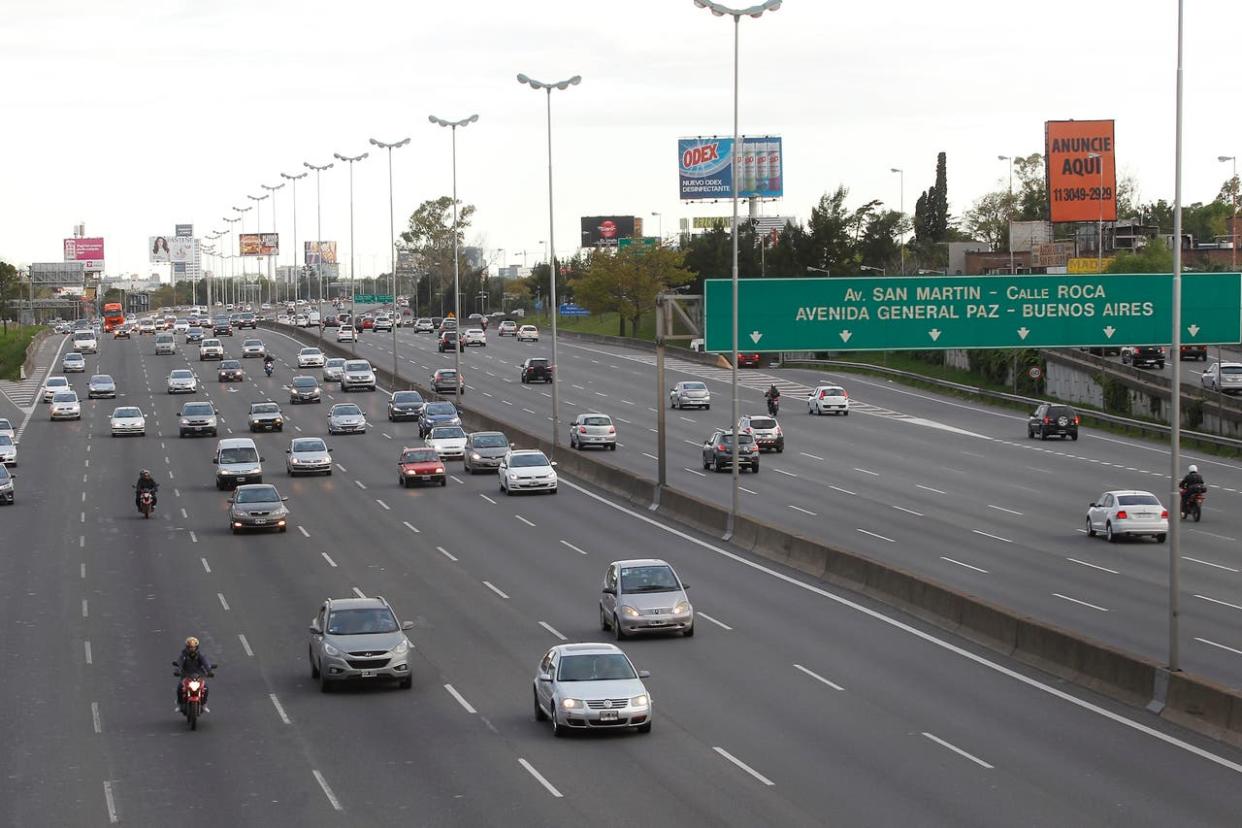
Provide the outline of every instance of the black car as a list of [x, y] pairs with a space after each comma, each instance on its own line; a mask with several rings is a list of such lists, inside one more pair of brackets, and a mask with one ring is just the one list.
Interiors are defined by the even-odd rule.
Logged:
[[[704, 442], [702, 449], [702, 463], [705, 470], [720, 471], [731, 468], [733, 455], [732, 434], [730, 430], [717, 429], [708, 440]], [[749, 434], [739, 433], [738, 454], [739, 469], [748, 469], [756, 475], [759, 471], [759, 450], [753, 436]]]
[[185, 334], [185, 340], [187, 343], [196, 342], [201, 342], [204, 337], [202, 329], [198, 327], [190, 327]]
[[291, 404], [310, 403], [322, 403], [321, 392], [318, 382], [313, 376], [300, 375], [293, 378], [289, 387]]
[[233, 336], [232, 325], [228, 317], [217, 317], [212, 322], [212, 328], [213, 336], [217, 337], [222, 336]]
[[550, 383], [553, 379], [553, 367], [548, 359], [541, 357], [537, 358], [526, 358], [521, 367], [521, 382], [527, 384], [537, 381]]
[[458, 336], [456, 331], [449, 330], [441, 333], [438, 344], [438, 351], [442, 353], [453, 349], [454, 345], [457, 345], [460, 351], [464, 351], [464, 345], [459, 343]]
[[250, 312], [246, 312], [239, 315], [237, 322], [237, 327], [240, 329], [244, 328], [257, 329], [257, 322], [255, 314]]
[[1061, 404], [1043, 403], [1030, 416], [1028, 422], [1028, 440], [1037, 436], [1042, 440], [1046, 440], [1050, 436], [1068, 437], [1073, 440], [1077, 441], [1080, 418], [1072, 407]]
[[1157, 346], [1135, 346], [1122, 353], [1121, 358], [1122, 364], [1129, 364], [1135, 367], [1151, 367], [1164, 368], [1166, 358], [1164, 348]]
[[244, 381], [246, 377], [245, 372], [240, 361], [233, 359], [229, 359], [221, 361], [218, 367], [218, 382], [225, 382], [235, 381], [240, 382]]
[[421, 395], [416, 391], [407, 390], [394, 392], [389, 400], [387, 413], [389, 421], [394, 421], [410, 419], [418, 419], [422, 413], [425, 403]]

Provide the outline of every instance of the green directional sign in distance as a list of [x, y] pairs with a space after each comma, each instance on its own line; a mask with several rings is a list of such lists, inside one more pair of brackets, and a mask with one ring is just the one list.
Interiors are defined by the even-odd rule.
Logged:
[[[1169, 345], [1172, 338], [1172, 274], [1102, 274], [1096, 275], [904, 277], [872, 278], [752, 278], [739, 281], [739, 351], [901, 350], [952, 348], [997, 348], [1143, 345]], [[1182, 276], [1181, 341], [1186, 344], [1227, 344], [1242, 341], [1242, 275], [1207, 273]], [[730, 279], [712, 279], [705, 282], [705, 350], [725, 353], [732, 350], [732, 299]]]
[[354, 297], [355, 304], [386, 304], [391, 303], [393, 299], [392, 295], [363, 294], [359, 294]]

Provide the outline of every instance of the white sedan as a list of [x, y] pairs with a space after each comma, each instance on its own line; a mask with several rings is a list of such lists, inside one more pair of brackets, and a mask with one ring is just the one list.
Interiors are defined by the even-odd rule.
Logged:
[[297, 364], [299, 368], [316, 367], [323, 367], [325, 360], [324, 354], [318, 348], [312, 347], [301, 348], [297, 356]]
[[519, 342], [526, 341], [530, 341], [535, 342], [539, 341], [539, 332], [536, 326], [532, 325], [523, 325], [518, 328], [516, 337]]
[[43, 402], [51, 402], [56, 394], [62, 392], [72, 390], [66, 377], [60, 376], [50, 376], [45, 382], [43, 393]]
[[499, 485], [500, 490], [509, 496], [518, 491], [549, 491], [556, 495], [558, 484], [558, 478], [553, 463], [540, 450], [512, 450], [505, 455], [498, 469]]
[[809, 414], [822, 415], [826, 413], [838, 413], [848, 416], [850, 404], [848, 392], [840, 386], [832, 385], [820, 385], [814, 389], [807, 399]]
[[110, 418], [111, 435], [115, 437], [135, 434], [141, 436], [145, 435], [146, 420], [140, 408], [132, 406], [123, 406], [115, 409]]
[[462, 337], [463, 346], [468, 346], [475, 345], [485, 347], [487, 343], [485, 331], [480, 328], [471, 328], [464, 331]]
[[170, 372], [167, 381], [167, 391], [170, 394], [181, 393], [196, 393], [197, 389], [197, 380], [192, 371], [185, 369], [176, 369]]
[[459, 426], [439, 426], [431, 429], [424, 442], [426, 446], [435, 449], [441, 460], [454, 459], [463, 459], [467, 440], [466, 432]]
[[1156, 496], [1149, 492], [1133, 490], [1106, 491], [1090, 504], [1086, 518], [1086, 534], [1092, 536], [1102, 533], [1109, 542], [1116, 542], [1123, 536], [1141, 537], [1152, 536], [1159, 544], [1165, 541], [1169, 527], [1169, 513]]
[[357, 342], [357, 334], [355, 328], [351, 325], [342, 325], [338, 327], [336, 335], [336, 342]]
[[76, 392], [69, 390], [57, 392], [53, 397], [51, 402], [50, 415], [50, 420], [69, 419], [81, 419], [81, 409], [79, 399]]

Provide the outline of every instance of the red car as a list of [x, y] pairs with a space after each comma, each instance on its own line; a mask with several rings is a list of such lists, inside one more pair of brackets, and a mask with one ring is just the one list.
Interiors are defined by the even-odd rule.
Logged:
[[761, 356], [759, 353], [738, 353], [738, 368], [749, 367], [760, 368]]
[[402, 449], [399, 465], [399, 483], [404, 489], [413, 483], [437, 483], [441, 486], [445, 486], [447, 481], [444, 464], [435, 449], [427, 447], [407, 447]]
[[361, 330], [373, 330], [375, 322], [374, 318], [370, 316], [364, 316], [361, 320]]

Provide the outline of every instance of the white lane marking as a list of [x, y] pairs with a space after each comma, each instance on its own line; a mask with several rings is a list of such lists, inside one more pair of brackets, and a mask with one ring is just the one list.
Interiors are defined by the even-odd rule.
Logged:
[[114, 797], [113, 784], [111, 781], [104, 781], [103, 786], [109, 820], [110, 823], [117, 823], [119, 819]]
[[1196, 594], [1193, 596], [1205, 601], [1235, 609], [1242, 610], [1242, 605], [1231, 603], [1221, 600], [1216, 599], [1200, 594]]
[[564, 485], [605, 506], [733, 562], [840, 605], [962, 658], [967, 661], [1093, 714], [1241, 775], [1242, 765], [1183, 740], [1126, 717], [1032, 677], [1023, 674], [881, 612], [751, 560], [665, 524], [653, 518], [611, 501], [583, 487], [568, 481], [562, 481]]
[[84, 548], [85, 546], [85, 536], [80, 536], [79, 540], [79, 544], [80, 548]]
[[1191, 561], [1203, 565], [1236, 573], [1240, 571], [1238, 569], [1215, 563], [1183, 555], [1181, 559]]
[[460, 479], [455, 475], [450, 475], [450, 479], [459, 484], [464, 484], [464, 480]]
[[338, 463], [336, 465], [339, 470], [343, 473], [347, 473], [347, 469], [342, 465]]
[[253, 651], [244, 634], [239, 634], [238, 637], [242, 645], [245, 652], [248, 657], [253, 657], [254, 655]]
[[298, 527], [299, 531], [303, 534], [303, 536], [308, 538], [310, 537], [309, 533], [304, 526], [300, 525]]
[[688, 439], [684, 439], [683, 442], [697, 447], [701, 444], [696, 441]]
[[88, 606], [88, 599], [82, 599], [81, 606], [82, 617], [85, 618], [89, 617]]
[[525, 769], [553, 796], [557, 798], [562, 798], [563, 796], [549, 781], [524, 758], [518, 757], [519, 764]]
[[366, 491], [367, 487], [363, 482], [359, 480], [355, 480], [356, 485], [361, 489]]
[[94, 733], [98, 734], [102, 733], [102, 728], [100, 712], [98, 702], [91, 702], [91, 709]]
[[360, 598], [364, 598], [368, 597], [356, 586], [352, 588], [356, 596]]
[[566, 641], [567, 637], [558, 631], [546, 622], [542, 621], [538, 621], [539, 625], [549, 632], [561, 641]]
[[334, 568], [338, 568], [336, 562], [331, 558], [327, 552], [321, 552], [322, 557], [326, 560], [329, 565]]
[[476, 709], [450, 684], [445, 684], [444, 687], [449, 694], [470, 714], [477, 714]]
[[191, 531], [189, 533], [192, 543], [197, 543], [197, 537], [195, 532]]
[[923, 517], [924, 514], [911, 509], [895, 505], [892, 505], [892, 508], [896, 509], [903, 512], [919, 517]]
[[1120, 574], [1119, 571], [1076, 559], [1071, 557], [1067, 557], [1066, 560], [1073, 562], [1080, 565], [1107, 572], [1111, 574]]
[[85, 513], [84, 511], [80, 513], [80, 523], [85, 523]]
[[856, 531], [863, 534], [891, 543], [895, 543], [895, 540], [869, 531], [861, 528], [857, 528]]
[[93, 660], [91, 644], [89, 640], [84, 641], [84, 645], [85, 663], [89, 665], [93, 664]]
[[653, 460], [658, 460], [659, 458], [655, 455], [651, 454], [647, 452], [642, 452], [643, 456]]
[[480, 493], [480, 497], [493, 505], [496, 505], [496, 501], [488, 496], [484, 494]]
[[818, 674], [799, 664], [794, 663], [793, 667], [816, 680], [838, 691], [844, 692], [844, 687]]
[[390, 440], [393, 439], [388, 433], [383, 433], [383, 437]]
[[183, 519], [188, 519], [188, 515], [185, 508], [183, 507], [180, 509]]
[[803, 513], [810, 516], [818, 516], [813, 512], [808, 510], [788, 503], [787, 508]]
[[732, 627], [709, 615], [698, 611], [697, 616], [714, 624], [728, 631], [733, 631]]
[[1238, 655], [1242, 655], [1242, 650], [1237, 649], [1221, 644], [1202, 638], [1196, 637], [1194, 640]]
[[938, 737], [928, 732], [922, 732], [922, 735], [932, 741], [969, 760], [987, 769], [993, 769], [994, 766]]
[[987, 504], [987, 508], [1003, 512], [1014, 515], [1021, 516], [1024, 514], [1021, 512], [991, 504]]
[[774, 468], [773, 471], [787, 476], [796, 478], [799, 475], [792, 473], [788, 472], [781, 469]]
[[501, 598], [508, 600], [509, 596], [490, 582], [485, 579], [482, 583]]
[[942, 494], [947, 494], [947, 492], [920, 484], [916, 484], [916, 487], [921, 489], [935, 493]]
[[971, 529], [973, 533], [1006, 543], [1012, 543], [1011, 539], [1008, 539], [975, 529]]
[[501, 400], [502, 403], [513, 407], [513, 403], [507, 400]]
[[84, 502], [86, 501], [86, 492], [82, 492], [81, 497], [81, 501]]
[[1070, 602], [1085, 606], [1103, 612], [1108, 612], [1109, 610], [1101, 606], [1070, 597], [1059, 593], [1052, 593], [1054, 596]]
[[708, 476], [702, 472], [688, 468], [689, 467], [683, 467], [683, 471], [685, 471], [698, 476], [706, 478]]
[[817, 461], [824, 461], [825, 458], [812, 454], [804, 452], [800, 452], [801, 455]]
[[523, 408], [522, 411], [529, 414], [535, 414], [538, 413], [531, 409], [525, 408]]
[[168, 473], [169, 478], [171, 479], [175, 479], [174, 477], [174, 473], [170, 470]]
[[218, 598], [221, 605], [225, 611], [229, 611], [230, 608], [225, 598], [222, 593], [217, 593]]
[[747, 773], [766, 786], [774, 786], [775, 783], [721, 747], [714, 745], [713, 750], [718, 754], [739, 768]]
[[385, 510], [392, 510], [384, 501], [380, 499], [376, 499], [376, 503], [381, 506]]
[[313, 769], [312, 772], [314, 776], [334, 810], [339, 811], [343, 811], [342, 805], [327, 783], [322, 773], [318, 769]]
[[453, 555], [441, 546], [437, 546], [436, 549], [442, 554], [450, 560], [454, 562], [458, 562], [458, 558]]
[[563, 545], [575, 551], [584, 556], [588, 554], [586, 551], [563, 539], [559, 541]]
[[80, 566], [80, 577], [85, 580], [86, 577], [86, 566], [83, 562]]
[[878, 477], [879, 473], [858, 467], [854, 467], [854, 471], [869, 475]]
[[620, 400], [621, 404], [631, 405], [631, 406], [636, 404], [631, 401], [625, 400]]
[[955, 564], [962, 567], [977, 571], [984, 574], [989, 574], [988, 570], [947, 557], [943, 556], [940, 556], [942, 560]]
[[1190, 528], [1187, 530], [1199, 534], [1201, 534], [1218, 539], [1230, 542], [1236, 542], [1235, 538], [1220, 535], [1194, 528]]
[[269, 697], [283, 723], [287, 725], [292, 724], [279, 700], [276, 694], [270, 693]]
[[527, 519], [520, 515], [515, 514], [514, 517], [529, 526], [533, 527], [536, 525]]
[[420, 530], [419, 530], [407, 521], [403, 521], [403, 525], [404, 525], [414, 533], [420, 533]]
[[739, 490], [745, 492], [749, 494], [756, 495], [759, 493], [749, 489], [745, 487], [739, 485]]
[[834, 485], [830, 485], [829, 488], [840, 493], [853, 496], [857, 496], [856, 493]]

